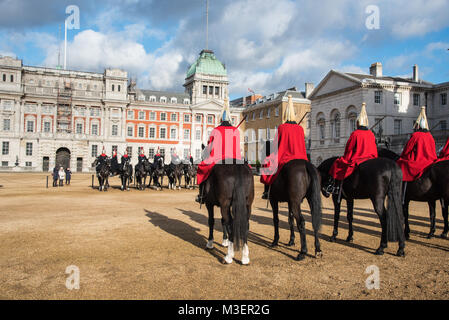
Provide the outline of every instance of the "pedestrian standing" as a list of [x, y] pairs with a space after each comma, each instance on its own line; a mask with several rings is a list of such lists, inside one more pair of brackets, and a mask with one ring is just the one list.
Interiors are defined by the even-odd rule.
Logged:
[[64, 168], [62, 167], [60, 167], [59, 174], [59, 186], [63, 187], [62, 186], [64, 185], [65, 173]]
[[55, 166], [53, 170], [52, 176], [53, 178], [53, 187], [57, 187], [58, 183], [59, 176], [59, 172], [56, 166]]
[[67, 168], [65, 172], [66, 185], [70, 185], [70, 182], [72, 173], [70, 168]]

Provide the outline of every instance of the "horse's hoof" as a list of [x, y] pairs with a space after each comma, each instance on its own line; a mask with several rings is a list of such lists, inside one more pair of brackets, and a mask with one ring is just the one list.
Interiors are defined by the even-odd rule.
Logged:
[[329, 240], [331, 242], [335, 242], [336, 240], [336, 236], [334, 235], [332, 235]]
[[127, 191], [130, 191], [130, 188], [127, 188]]
[[206, 245], [206, 248], [209, 249], [213, 249], [214, 248], [213, 241], [214, 240], [209, 240]]
[[377, 255], [383, 255], [384, 253], [384, 252], [383, 248], [378, 248], [374, 254]]
[[229, 240], [227, 239], [223, 239], [222, 244], [223, 247], [228, 247], [229, 245]]
[[322, 258], [323, 256], [323, 254], [321, 250], [319, 250], [315, 252], [315, 258]]
[[241, 261], [242, 265], [248, 265], [250, 263], [250, 259], [247, 257], [243, 257]]
[[272, 248], [274, 248], [278, 246], [278, 241], [273, 241], [270, 246]]
[[405, 257], [405, 253], [403, 248], [399, 248], [396, 254], [396, 256], [401, 257]]
[[434, 233], [430, 233], [427, 235], [427, 239], [432, 239], [434, 237]]
[[444, 233], [444, 231], [440, 236], [441, 238], [446, 239], [448, 238], [447, 233], [448, 232]]
[[305, 253], [299, 253], [296, 259], [297, 261], [301, 261], [305, 259], [306, 255]]
[[227, 264], [231, 264], [233, 262], [233, 258], [227, 255], [226, 255], [224, 259], [224, 260]]
[[346, 242], [353, 242], [353, 238], [351, 235], [350, 237], [348, 236], [346, 240]]
[[294, 240], [290, 240], [287, 245], [288, 246], [294, 246], [295, 244]]

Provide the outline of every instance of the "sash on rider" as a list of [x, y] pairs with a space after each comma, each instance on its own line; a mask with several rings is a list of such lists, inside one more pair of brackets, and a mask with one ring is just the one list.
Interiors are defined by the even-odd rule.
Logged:
[[377, 147], [374, 134], [369, 129], [356, 129], [351, 135], [346, 145], [344, 155], [336, 160], [331, 168], [329, 173], [334, 179], [343, 180], [352, 174], [356, 167], [365, 161], [378, 157]]
[[403, 174], [403, 181], [413, 181], [420, 178], [425, 169], [437, 160], [435, 145], [435, 142], [430, 132], [417, 131], [413, 133], [406, 145], [397, 163], [401, 167]]
[[308, 160], [306, 150], [303, 127], [295, 123], [284, 123], [279, 126], [274, 140], [277, 144], [278, 147], [276, 151], [276, 145], [274, 152], [267, 157], [262, 164], [260, 181], [265, 184], [270, 185], [273, 183], [284, 165], [290, 161], [296, 159], [301, 159]]
[[226, 159], [234, 159], [241, 160], [240, 147], [240, 133], [238, 128], [231, 126], [218, 126], [212, 130], [208, 143], [207, 148], [208, 153], [206, 158], [198, 165], [197, 178], [197, 183], [200, 184], [208, 178], [214, 165], [222, 162]]

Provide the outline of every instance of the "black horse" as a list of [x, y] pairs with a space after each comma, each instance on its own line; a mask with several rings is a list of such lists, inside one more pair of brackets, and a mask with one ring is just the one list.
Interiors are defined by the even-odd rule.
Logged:
[[301, 250], [296, 260], [303, 260], [307, 253], [305, 220], [301, 212], [301, 203], [305, 197], [308, 201], [312, 218], [312, 224], [314, 232], [315, 244], [315, 256], [322, 256], [320, 247], [319, 236], [319, 231], [321, 224], [322, 207], [321, 203], [320, 186], [320, 178], [317, 169], [308, 161], [298, 159], [287, 162], [282, 168], [269, 190], [269, 200], [273, 211], [274, 235], [273, 247], [278, 245], [279, 237], [279, 225], [278, 206], [279, 202], [288, 202], [288, 217], [290, 228], [290, 240], [288, 245], [294, 245], [294, 236], [293, 217], [296, 221], [297, 227], [300, 234], [301, 244]]
[[204, 183], [203, 190], [204, 200], [208, 211], [209, 229], [209, 236], [207, 246], [208, 250], [213, 248], [214, 210], [214, 206], [220, 207], [222, 218], [224, 240], [229, 234], [229, 240], [228, 251], [224, 261], [227, 263], [232, 263], [234, 256], [234, 249], [239, 250], [240, 246], [243, 246], [242, 253], [242, 264], [249, 264], [249, 251], [247, 243], [249, 228], [249, 220], [251, 213], [251, 208], [254, 198], [254, 182], [252, 173], [249, 167], [244, 164], [217, 164], [212, 169], [210, 175]]
[[171, 164], [163, 166], [168, 179], [168, 188], [173, 190], [176, 189], [176, 172], [175, 174], [176, 165], [172, 164]]
[[137, 189], [141, 190], [145, 190], [146, 180], [148, 174], [149, 166], [150, 168], [150, 163], [146, 159], [141, 161], [135, 165], [135, 180]]
[[156, 187], [158, 190], [162, 190], [163, 180], [163, 176], [166, 174], [164, 166], [163, 158], [158, 158], [153, 164], [152, 166], [150, 180], [150, 184], [151, 186], [151, 181], [153, 181], [153, 183]]
[[98, 179], [99, 185], [99, 191], [107, 191], [109, 185], [108, 183], [108, 179], [110, 175], [110, 159], [107, 159], [100, 162], [97, 158], [94, 162], [94, 164], [96, 167], [96, 174]]
[[[444, 223], [444, 229], [441, 235], [442, 238], [447, 238], [449, 229], [448, 222], [449, 188], [449, 161], [441, 161], [430, 165], [416, 181], [408, 182], [405, 188], [405, 195], [403, 195], [403, 212], [405, 219], [405, 233], [406, 239], [409, 239], [410, 230], [409, 223], [409, 205], [410, 201], [426, 202], [428, 203], [430, 219], [430, 230], [428, 236], [426, 237], [431, 238], [435, 235], [436, 205], [436, 201], [440, 200], [442, 207], [442, 212]], [[399, 155], [387, 149], [379, 149], [379, 157], [383, 157], [395, 160], [399, 159]]]
[[[349, 230], [347, 241], [353, 241], [353, 229], [352, 227], [354, 199], [370, 199], [377, 214], [380, 220], [382, 230], [380, 246], [374, 254], [382, 255], [389, 241], [398, 241], [399, 245], [397, 256], [404, 256], [405, 240], [403, 229], [403, 215], [401, 211], [401, 194], [402, 172], [398, 165], [393, 160], [382, 158], [374, 158], [366, 161], [360, 164], [349, 177], [344, 180], [342, 187], [342, 198], [346, 199]], [[337, 157], [333, 157], [324, 161], [319, 165], [318, 169], [320, 173], [322, 185], [326, 185], [330, 178], [329, 172]], [[340, 205], [337, 194], [332, 196], [334, 207], [334, 228], [331, 241], [335, 241], [338, 231], [338, 224], [340, 213]], [[388, 203], [386, 209], [384, 203], [388, 195]]]
[[195, 180], [197, 173], [197, 167], [198, 166], [190, 164], [184, 164], [183, 167], [184, 178], [185, 184], [185, 188], [194, 189], [195, 187]]
[[129, 160], [121, 163], [120, 170], [121, 186], [121, 190], [124, 191], [125, 189], [129, 191], [129, 185], [131, 181], [132, 183], [132, 177], [133, 173], [132, 166]]

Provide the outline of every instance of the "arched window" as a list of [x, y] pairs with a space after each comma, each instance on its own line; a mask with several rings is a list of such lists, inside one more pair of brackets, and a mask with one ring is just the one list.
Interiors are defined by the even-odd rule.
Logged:
[[346, 117], [348, 120], [347, 126], [348, 128], [348, 136], [354, 131], [356, 130], [357, 108], [356, 110], [356, 107], [352, 105], [346, 109]]
[[317, 131], [319, 142], [320, 140], [320, 145], [324, 145], [326, 136], [325, 131], [325, 118], [323, 113], [319, 113], [317, 116], [317, 127], [318, 133]]
[[341, 121], [341, 117], [339, 112], [337, 111], [339, 110], [334, 110], [331, 114], [331, 122], [330, 120], [331, 127], [331, 134], [334, 143], [339, 143], [340, 141], [340, 137]]

